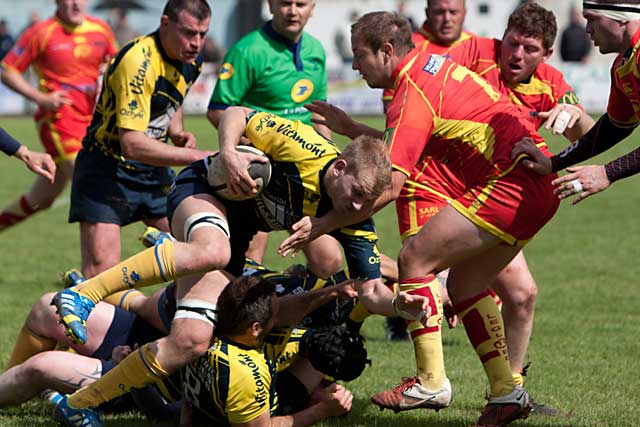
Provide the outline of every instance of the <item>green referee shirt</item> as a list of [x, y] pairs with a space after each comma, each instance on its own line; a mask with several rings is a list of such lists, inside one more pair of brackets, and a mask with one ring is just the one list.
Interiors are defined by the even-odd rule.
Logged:
[[208, 107], [210, 110], [225, 109], [229, 106], [239, 105], [271, 113], [292, 120], [299, 120], [310, 125], [311, 113], [302, 106], [314, 100], [326, 100], [327, 75], [325, 66], [326, 54], [320, 42], [307, 33], [303, 33], [298, 43], [294, 43], [275, 32], [268, 21], [262, 28], [247, 35], [237, 42], [225, 55], [224, 63], [220, 69], [216, 86]]

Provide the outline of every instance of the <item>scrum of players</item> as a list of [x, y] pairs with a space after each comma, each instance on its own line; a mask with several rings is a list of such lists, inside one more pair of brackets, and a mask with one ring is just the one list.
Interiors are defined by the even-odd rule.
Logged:
[[[66, 426], [103, 426], [102, 414], [138, 409], [149, 418], [181, 425], [308, 425], [350, 412], [354, 398], [344, 383], [366, 374], [367, 354], [359, 329], [370, 314], [401, 318], [415, 349], [416, 374], [370, 397], [373, 405], [394, 411], [441, 410], [452, 405], [453, 387], [446, 374], [441, 338], [443, 319], [453, 327], [460, 319], [490, 383], [487, 401], [475, 426], [500, 427], [535, 413], [554, 414], [554, 409], [534, 403], [524, 387], [524, 360], [531, 332], [536, 286], [521, 249], [553, 217], [561, 199], [575, 195], [579, 201], [638, 171], [638, 150], [603, 166], [571, 167], [622, 140], [640, 120], [632, 107], [635, 97], [620, 90], [633, 73], [612, 81], [612, 98], [606, 115], [594, 123], [560, 72], [545, 62], [551, 55], [557, 29], [553, 13], [534, 3], [523, 3], [511, 15], [502, 40], [483, 38], [464, 30], [465, 0], [427, 0], [425, 23], [414, 33], [406, 19], [397, 13], [374, 11], [363, 14], [350, 26], [354, 67], [370, 87], [384, 89], [386, 131], [359, 123], [326, 101], [325, 53], [321, 43], [303, 30], [316, 5], [313, 0], [267, 0], [273, 19], [238, 42], [226, 54], [206, 117], [218, 130], [219, 153], [197, 148], [195, 136], [183, 128], [182, 101], [202, 69], [202, 50], [211, 19], [211, 7], [205, 0], [168, 0], [156, 32], [135, 39], [117, 51], [86, 55], [99, 63], [111, 54], [83, 143], [50, 155], [59, 166], [73, 159], [70, 222], [79, 222], [82, 239], [82, 271], [69, 271], [62, 291], [43, 295], [33, 306], [18, 336], [6, 371], [0, 377], [0, 405], [13, 405], [41, 396], [54, 404], [54, 419]], [[47, 33], [63, 41], [65, 25], [93, 37], [114, 37], [86, 14], [87, 1], [58, 1], [56, 17], [35, 26], [1, 64], [11, 88], [33, 100], [37, 97], [21, 84], [19, 74], [32, 62], [42, 61], [34, 47]], [[584, 15], [602, 52], [624, 53], [640, 25], [640, 2], [607, 0], [584, 0]], [[52, 139], [65, 140], [65, 120], [73, 121], [73, 112], [53, 117], [51, 111], [70, 109], [91, 90], [59, 85], [68, 70], [52, 66], [43, 77], [52, 82], [48, 94], [40, 95], [41, 116], [52, 124], [41, 136], [49, 151]], [[395, 200], [403, 245], [397, 261], [379, 252], [373, 214]], [[304, 250], [310, 264], [277, 272], [262, 264], [266, 232], [289, 229], [290, 235], [277, 250], [283, 255]], [[147, 249], [120, 261], [119, 227], [140, 221], [150, 226], [141, 238]], [[537, 131], [542, 125], [572, 142], [561, 154], [552, 155]], [[28, 196], [0, 215], [8, 227], [35, 212]], [[2, 147], [9, 155], [18, 151], [19, 144], [2, 131]], [[342, 151], [331, 141], [332, 131], [353, 139]], [[161, 283], [171, 283], [149, 296], [138, 289]], [[46, 177], [50, 181], [56, 169], [47, 156]], [[614, 69], [638, 58], [617, 58]], [[176, 177], [171, 167], [184, 166]]]

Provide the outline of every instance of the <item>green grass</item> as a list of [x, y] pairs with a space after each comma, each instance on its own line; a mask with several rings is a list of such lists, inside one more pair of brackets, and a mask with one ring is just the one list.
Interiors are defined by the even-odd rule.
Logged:
[[[576, 206], [564, 202], [555, 218], [524, 250], [539, 286], [535, 326], [528, 357], [533, 362], [526, 386], [535, 399], [571, 413], [569, 418], [530, 417], [513, 425], [555, 427], [638, 426], [640, 407], [636, 394], [639, 382], [636, 376], [640, 369], [638, 337], [640, 318], [640, 267], [636, 266], [640, 244], [640, 229], [636, 215], [640, 200], [637, 178], [630, 178]], [[393, 385], [403, 376], [409, 376], [414, 372], [413, 351], [409, 343], [390, 344], [385, 341], [382, 318], [371, 318], [365, 325], [364, 330], [373, 364], [362, 377], [348, 385], [356, 397], [353, 411], [346, 417], [327, 421], [324, 426], [415, 426], [446, 427], [469, 426], [477, 419], [487, 385], [482, 369], [461, 328], [443, 332], [447, 368], [455, 393], [452, 407], [442, 412], [412, 411], [396, 415], [388, 411], [380, 412], [367, 400], [372, 393]], [[3, 269], [0, 279], [1, 308], [0, 315], [0, 367], [7, 362], [15, 338], [29, 308], [38, 296], [59, 286], [59, 274], [80, 263], [78, 226], [67, 224], [68, 190], [51, 210], [33, 217], [27, 222], [2, 233]], [[22, 406], [0, 409], [0, 427], [36, 427], [52, 425], [47, 405], [39, 402], [31, 402]], [[5, 203], [25, 191], [34, 177], [15, 159], [2, 158], [2, 180], [0, 197]], [[388, 207], [376, 216], [383, 252], [396, 256], [400, 246], [393, 207]], [[32, 148], [40, 149], [32, 121], [26, 118], [3, 118], [1, 126]], [[202, 147], [215, 147], [215, 133], [203, 118], [187, 118], [187, 127], [196, 133]], [[143, 227], [138, 223], [123, 229], [123, 255], [127, 256], [141, 249], [136, 237]], [[108, 426], [152, 426], [136, 414], [107, 417]], [[271, 267], [283, 268], [289, 261], [278, 257], [273, 250], [285, 235], [277, 234], [271, 241], [266, 260]], [[600, 162], [625, 153], [638, 146], [638, 137], [633, 138], [600, 158]], [[549, 137], [553, 150], [557, 151], [565, 143]], [[370, 118], [369, 123], [380, 128], [384, 125], [380, 118]]]

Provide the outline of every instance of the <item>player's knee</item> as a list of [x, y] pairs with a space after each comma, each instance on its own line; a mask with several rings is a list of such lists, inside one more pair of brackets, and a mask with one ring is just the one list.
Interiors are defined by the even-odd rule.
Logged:
[[327, 278], [339, 272], [342, 268], [342, 257], [338, 256], [319, 259], [310, 259], [308, 265], [308, 269], [316, 275], [323, 278]]
[[398, 256], [398, 267], [400, 271], [405, 271], [411, 268], [417, 261], [416, 252], [412, 250], [410, 244], [407, 244], [402, 247]]
[[33, 305], [25, 323], [34, 333], [45, 334], [46, 330], [52, 325], [57, 325], [57, 319], [55, 315], [55, 309], [51, 306], [51, 302], [56, 293], [46, 293], [39, 298], [37, 302]]
[[520, 311], [533, 312], [536, 302], [538, 289], [535, 283], [529, 283], [523, 284], [509, 288], [505, 295], [499, 295], [503, 301], [505, 308]]
[[[186, 364], [195, 360], [199, 357], [205, 354], [209, 346], [213, 330], [213, 326], [209, 321], [199, 318], [197, 314], [192, 317], [182, 318], [172, 324], [172, 329], [169, 338], [175, 354], [181, 364]], [[176, 314], [183, 312], [179, 310]]]
[[196, 268], [201, 271], [210, 271], [223, 269], [229, 262], [231, 258], [231, 249], [228, 244], [220, 244], [220, 242], [208, 242], [205, 244], [198, 244], [194, 256], [191, 261], [197, 265]]
[[50, 352], [45, 352], [34, 355], [22, 364], [22, 374], [24, 377], [29, 379], [30, 383], [41, 383], [45, 377], [51, 373], [52, 365], [51, 366]]

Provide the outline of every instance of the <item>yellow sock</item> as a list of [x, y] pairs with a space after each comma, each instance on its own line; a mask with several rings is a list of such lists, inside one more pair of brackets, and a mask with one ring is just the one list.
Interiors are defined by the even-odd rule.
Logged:
[[130, 290], [120, 291], [110, 295], [104, 298], [103, 301], [125, 310], [130, 310], [131, 305], [130, 305], [132, 301], [139, 297], [144, 297], [143, 293], [135, 289], [128, 289]]
[[512, 376], [515, 384], [520, 386], [523, 387], [524, 385], [524, 379], [523, 375], [519, 372], [517, 372], [512, 373]]
[[486, 291], [475, 297], [457, 304], [455, 308], [461, 318], [470, 341], [484, 366], [490, 385], [492, 396], [502, 396], [512, 392], [515, 385], [509, 362], [503, 322], [499, 309], [490, 293]]
[[349, 314], [349, 319], [354, 322], [359, 323], [363, 323], [366, 318], [370, 316], [370, 312], [369, 312], [361, 301], [358, 301], [353, 308]]
[[441, 327], [443, 316], [442, 302], [440, 292], [440, 285], [438, 280], [433, 274], [428, 276], [412, 278], [400, 282], [399, 289], [414, 295], [421, 295], [429, 298], [429, 304], [431, 308], [431, 314], [426, 328], [419, 321], [412, 321], [407, 325], [413, 341], [416, 362], [417, 374], [422, 386], [431, 391], [436, 391], [441, 388], [446, 377], [441, 334]]
[[155, 382], [171, 374], [164, 370], [158, 362], [150, 344], [146, 344], [130, 354], [114, 368], [95, 382], [78, 390], [67, 398], [69, 405], [75, 408], [81, 408], [96, 407], [128, 392], [133, 388], [142, 388]]
[[161, 244], [147, 249], [110, 268], [96, 276], [81, 283], [72, 289], [96, 303], [102, 300], [107, 296], [122, 290], [127, 290], [133, 288], [139, 288], [169, 281], [175, 279], [175, 266], [172, 241], [168, 240]]
[[38, 353], [54, 349], [56, 345], [56, 340], [49, 338], [40, 336], [31, 331], [25, 324], [21, 329], [17, 338], [9, 361], [6, 370], [24, 362], [32, 356]]

